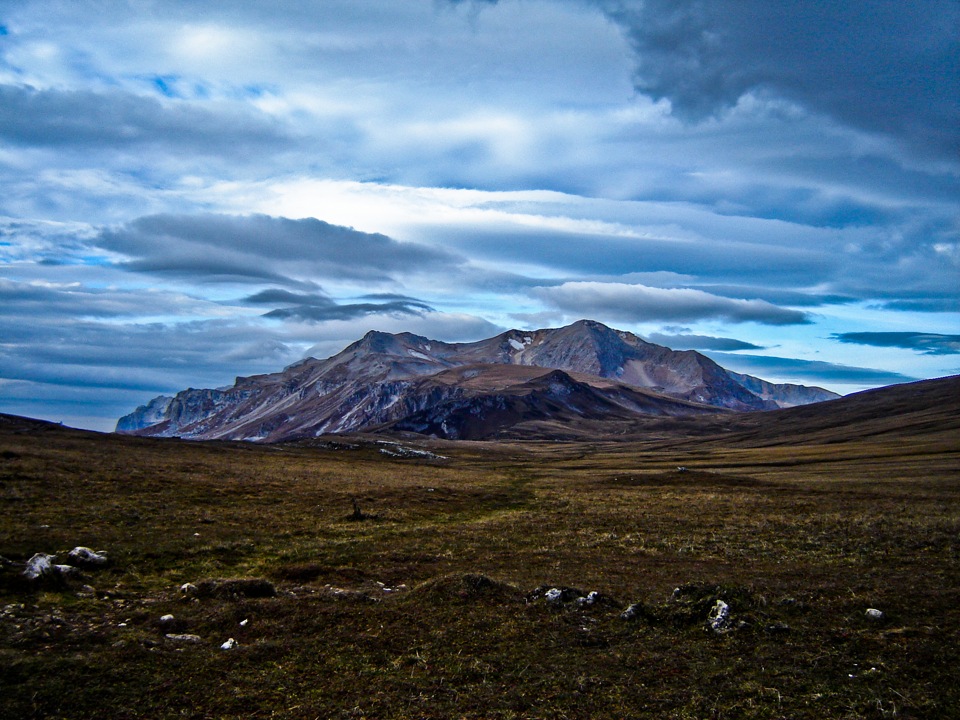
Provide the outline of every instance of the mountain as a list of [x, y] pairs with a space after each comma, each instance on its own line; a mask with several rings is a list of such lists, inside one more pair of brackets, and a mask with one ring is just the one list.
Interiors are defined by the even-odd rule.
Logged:
[[238, 378], [232, 387], [220, 389], [186, 389], [172, 398], [161, 396], [119, 420], [116, 432], [153, 436], [264, 441], [269, 442], [339, 433], [393, 429], [433, 434], [441, 437], [478, 439], [509, 434], [511, 428], [536, 421], [547, 422], [555, 428], [564, 424], [629, 422], [645, 416], [683, 416], [711, 414], [726, 410], [751, 411], [798, 405], [838, 397], [824, 390], [795, 385], [779, 385], [727, 371], [696, 351], [674, 351], [593, 321], [583, 320], [563, 328], [528, 331], [512, 330], [476, 343], [444, 343], [408, 333], [392, 334], [373, 331], [325, 361], [309, 358], [278, 373]]

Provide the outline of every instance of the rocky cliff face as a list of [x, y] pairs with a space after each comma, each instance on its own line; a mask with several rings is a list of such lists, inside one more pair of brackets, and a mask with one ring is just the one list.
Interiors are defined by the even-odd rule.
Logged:
[[693, 414], [727, 409], [745, 411], [800, 404], [836, 397], [822, 389], [775, 385], [753, 377], [731, 373], [699, 353], [674, 351], [589, 320], [562, 328], [524, 332], [513, 330], [477, 343], [448, 344], [413, 335], [372, 332], [327, 360], [308, 359], [278, 373], [238, 379], [231, 389], [184, 390], [173, 398], [159, 397], [118, 421], [117, 431], [144, 435], [275, 441], [339, 433], [394, 428], [452, 437], [488, 437], [529, 419], [622, 418], [647, 414]]
[[822, 388], [791, 384], [776, 384], [748, 375], [726, 371], [729, 375], [745, 388], [762, 399], [775, 403], [778, 408], [785, 408], [799, 406], [836, 399], [837, 394]]
[[139, 407], [131, 413], [121, 418], [117, 423], [116, 432], [127, 433], [132, 433], [145, 428], [156, 425], [165, 421], [168, 407], [173, 398], [168, 396], [158, 396], [145, 405]]

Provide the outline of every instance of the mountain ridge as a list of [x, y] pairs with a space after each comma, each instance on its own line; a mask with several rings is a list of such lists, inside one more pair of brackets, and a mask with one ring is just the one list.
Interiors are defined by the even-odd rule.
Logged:
[[[561, 328], [526, 331], [512, 329], [487, 339], [469, 343], [447, 343], [412, 334], [371, 331], [336, 354], [323, 360], [308, 358], [277, 373], [237, 378], [233, 386], [217, 389], [187, 389], [170, 398], [162, 395], [117, 421], [117, 433], [197, 439], [233, 439], [271, 442], [345, 432], [398, 430], [417, 431], [453, 438], [496, 436], [533, 416], [552, 416], [559, 421], [577, 418], [626, 420], [635, 415], [687, 415], [722, 412], [766, 410], [839, 397], [826, 390], [797, 385], [780, 385], [728, 371], [696, 351], [675, 351], [587, 319]], [[444, 424], [443, 409], [460, 419]]]

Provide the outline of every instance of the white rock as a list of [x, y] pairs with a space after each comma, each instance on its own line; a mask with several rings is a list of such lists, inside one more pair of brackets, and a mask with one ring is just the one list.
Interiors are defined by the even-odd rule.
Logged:
[[730, 606], [722, 600], [718, 599], [708, 615], [708, 623], [713, 631], [719, 633], [724, 632], [730, 628]]
[[559, 603], [562, 601], [563, 591], [557, 588], [552, 588], [547, 590], [544, 596], [545, 600], [551, 603]]
[[160, 617], [160, 622], [163, 623], [171, 623], [175, 620], [174, 615], [170, 614], [166, 614]]
[[195, 595], [198, 591], [197, 586], [193, 584], [188, 582], [181, 585], [179, 589], [180, 592], [185, 595]]
[[37, 553], [29, 559], [23, 574], [28, 580], [36, 580], [42, 577], [55, 575], [56, 571], [53, 562], [53, 557], [44, 553]]
[[83, 567], [103, 566], [108, 564], [108, 558], [106, 554], [102, 552], [98, 553], [87, 547], [77, 546], [68, 553], [68, 558], [71, 563], [78, 566]]
[[865, 614], [868, 619], [878, 621], [884, 619], [884, 613], [878, 609], [872, 608], [868, 608]]
[[235, 639], [230, 638], [220, 646], [221, 650], [231, 650], [235, 648], [238, 644]]
[[242, 627], [246, 627], [249, 623], [249, 619], [244, 619], [238, 624]]

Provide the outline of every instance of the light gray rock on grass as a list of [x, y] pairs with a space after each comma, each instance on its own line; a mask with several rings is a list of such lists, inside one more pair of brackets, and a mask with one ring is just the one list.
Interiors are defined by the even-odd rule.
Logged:
[[69, 563], [75, 566], [83, 568], [103, 567], [109, 564], [109, 560], [105, 552], [97, 552], [87, 547], [81, 546], [77, 546], [68, 553], [68, 557]]

